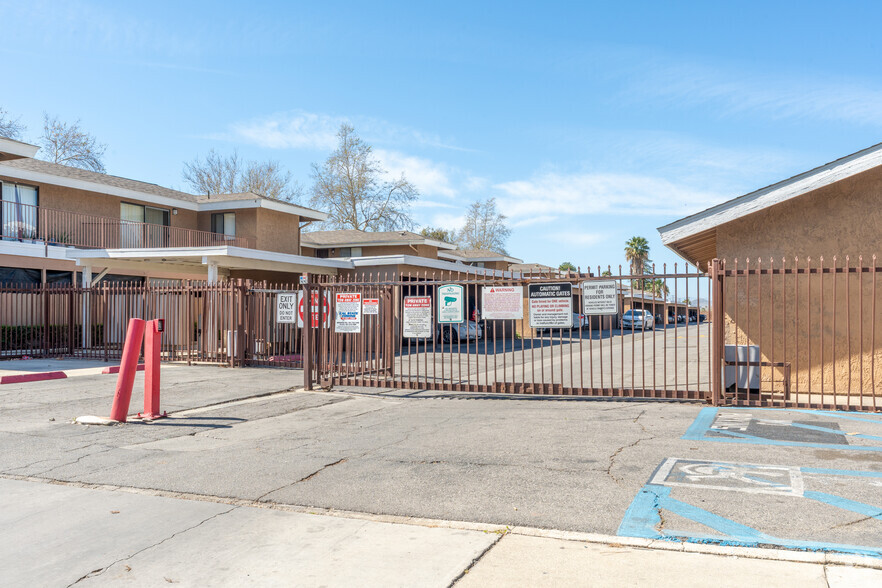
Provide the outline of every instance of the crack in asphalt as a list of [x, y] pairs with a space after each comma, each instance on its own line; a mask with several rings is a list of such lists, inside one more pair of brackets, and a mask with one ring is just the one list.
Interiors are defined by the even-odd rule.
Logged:
[[[605, 472], [617, 485], [621, 486], [621, 479], [612, 474], [612, 468], [614, 467], [616, 460], [620, 453], [626, 449], [632, 448], [644, 441], [648, 441], [656, 437], [651, 435], [648, 437], [641, 437], [633, 442], [617, 448], [609, 457], [609, 462]], [[643, 433], [648, 433], [646, 427], [638, 421], [646, 412], [645, 408], [631, 421], [640, 427]]]
[[850, 522], [834, 525], [829, 528], [830, 530], [849, 526], [873, 519], [879, 519], [882, 515], [882, 511]]
[[216, 513], [185, 529], [175, 532], [171, 535], [157, 542], [138, 550], [127, 556], [117, 559], [108, 565], [89, 572], [67, 586], [66, 588], [73, 586], [85, 579], [99, 576], [118, 563], [130, 560], [141, 553], [158, 546], [182, 534], [192, 530], [204, 524], [213, 519], [231, 512], [239, 508], [239, 506], [234, 506], [224, 512]]
[[302, 482], [308, 481], [326, 469], [346, 462], [349, 459], [344, 457], [334, 462], [326, 464], [317, 470], [302, 478], [293, 482], [285, 484], [279, 487], [269, 491], [261, 495], [255, 499], [255, 502], [259, 502], [269, 495]]

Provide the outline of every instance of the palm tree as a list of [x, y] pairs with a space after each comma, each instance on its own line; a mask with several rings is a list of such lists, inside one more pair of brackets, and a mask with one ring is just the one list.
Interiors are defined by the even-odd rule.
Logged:
[[666, 283], [664, 279], [659, 278], [649, 281], [649, 289], [652, 294], [657, 297], [666, 299], [669, 294], [669, 288]]
[[630, 266], [630, 271], [632, 275], [639, 275], [644, 273], [646, 265], [650, 263], [649, 256], [649, 244], [646, 238], [635, 236], [626, 242], [625, 252], [625, 256]]

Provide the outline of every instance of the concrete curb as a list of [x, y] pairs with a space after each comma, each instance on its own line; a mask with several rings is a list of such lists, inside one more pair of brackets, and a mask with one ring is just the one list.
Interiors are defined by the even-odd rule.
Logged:
[[686, 552], [764, 560], [825, 565], [838, 565], [876, 569], [882, 570], [882, 558], [838, 553], [789, 550], [784, 549], [730, 546], [658, 540], [573, 531], [546, 529], [485, 523], [378, 514], [268, 502], [246, 499], [233, 499], [215, 496], [151, 489], [79, 482], [71, 482], [11, 474], [0, 474], [0, 478], [69, 486], [83, 488], [125, 492], [182, 499], [270, 509], [308, 514], [330, 516], [376, 522], [475, 531], [505, 535], [518, 535], [606, 545], [614, 547]]
[[5, 384], [26, 383], [31, 382], [51, 380], [64, 379], [68, 377], [67, 373], [63, 371], [53, 371], [49, 372], [39, 372], [11, 375], [9, 375], [0, 377], [0, 385]]

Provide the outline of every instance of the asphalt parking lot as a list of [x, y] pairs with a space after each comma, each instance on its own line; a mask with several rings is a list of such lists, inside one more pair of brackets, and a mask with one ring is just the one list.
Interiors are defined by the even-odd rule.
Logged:
[[882, 415], [807, 411], [717, 409], [694, 403], [595, 400], [572, 397], [526, 397], [360, 389], [302, 392], [299, 371], [259, 368], [191, 367], [166, 371], [162, 408], [173, 412], [169, 419], [107, 427], [74, 425], [70, 420], [84, 414], [108, 414], [115, 379], [100, 375], [0, 388], [0, 476], [33, 484], [46, 482], [143, 488], [223, 500], [242, 500], [379, 514], [545, 528], [667, 540], [767, 546], [882, 556]]

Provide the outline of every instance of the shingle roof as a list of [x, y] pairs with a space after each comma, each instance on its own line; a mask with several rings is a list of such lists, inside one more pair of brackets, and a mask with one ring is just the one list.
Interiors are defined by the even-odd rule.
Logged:
[[198, 197], [194, 195], [154, 184], [68, 166], [31, 158], [26, 158], [0, 162], [0, 175], [4, 167], [8, 167], [43, 173], [126, 189], [174, 199], [192, 202], [198, 202]]
[[491, 258], [495, 257], [502, 258], [508, 257], [506, 254], [486, 249], [470, 249], [462, 250], [458, 249], [447, 252], [449, 255], [458, 257], [463, 259], [484, 258]]
[[329, 246], [352, 245], [382, 243], [388, 243], [392, 242], [404, 244], [425, 242], [427, 238], [419, 234], [408, 231], [398, 231], [368, 232], [350, 229], [342, 230], [316, 231], [301, 233], [301, 243], [319, 246]]

